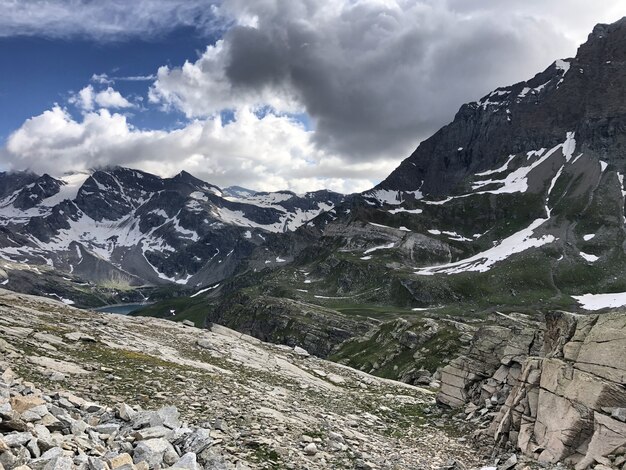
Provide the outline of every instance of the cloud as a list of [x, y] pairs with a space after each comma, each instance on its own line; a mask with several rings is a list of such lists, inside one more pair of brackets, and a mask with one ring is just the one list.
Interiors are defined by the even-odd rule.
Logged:
[[150, 93], [151, 100], [180, 110], [190, 117], [211, 116], [225, 108], [268, 105], [280, 111], [292, 112], [298, 108], [310, 115], [315, 125], [314, 143], [320, 148], [354, 161], [374, 161], [380, 158], [400, 158], [406, 156], [418, 143], [451, 119], [462, 103], [479, 98], [495, 88], [529, 78], [556, 59], [573, 54], [581, 38], [580, 29], [590, 32], [593, 20], [626, 9], [615, 1], [598, 4], [576, 0], [574, 9], [569, 1], [552, 1], [547, 9], [543, 1], [515, 2], [464, 0], [256, 0], [225, 0], [216, 12], [232, 20], [232, 26], [218, 43], [209, 46], [200, 58], [179, 67], [161, 67]]
[[215, 6], [208, 0], [112, 0], [102, 1], [80, 0], [0, 0], [0, 37], [25, 36], [39, 36], [53, 38], [64, 38], [82, 37], [106, 41], [119, 41], [130, 37], [151, 38], [174, 30], [180, 27], [191, 27], [208, 32], [222, 28], [215, 16]]
[[94, 73], [91, 78], [90, 81], [94, 83], [101, 84], [106, 84], [108, 85], [113, 84], [118, 81], [143, 82], [143, 81], [150, 82], [154, 81], [156, 78], [156, 74], [145, 75], [129, 76], [110, 76], [106, 73], [96, 74]]
[[373, 186], [372, 175], [384, 176], [393, 169], [396, 161], [354, 164], [338, 156], [316, 149], [312, 140], [312, 132], [305, 129], [302, 124], [288, 117], [269, 113], [260, 117], [247, 108], [238, 109], [232, 121], [225, 123], [218, 117], [204, 120], [195, 120], [184, 127], [171, 131], [147, 131], [134, 128], [124, 115], [104, 109], [84, 113], [80, 121], [73, 118], [68, 111], [58, 106], [28, 120], [8, 138], [6, 146], [0, 154], [0, 159], [9, 163], [11, 169], [28, 168], [39, 173], [47, 172], [57, 176], [64, 172], [118, 164], [142, 169], [168, 177], [184, 169], [221, 187], [235, 184], [261, 190], [289, 189], [299, 192], [327, 188], [342, 192], [361, 191]]
[[96, 92], [91, 84], [82, 89], [75, 95], [69, 98], [69, 102], [81, 108], [85, 111], [92, 111], [96, 105], [102, 108], [130, 108], [135, 106], [110, 86], [103, 90]]
[[[219, 185], [237, 184], [260, 189], [312, 190], [326, 186], [346, 192], [365, 189], [383, 178], [426, 137], [451, 120], [462, 103], [479, 98], [495, 88], [529, 78], [557, 59], [572, 55], [596, 22], [611, 22], [626, 14], [626, 4], [619, 0], [592, 2], [585, 0], [527, 0], [519, 3], [496, 0], [254, 0], [225, 0], [213, 4], [203, 0], [80, 1], [76, 0], [0, 0], [0, 36], [35, 35], [58, 38], [86, 37], [108, 41], [134, 37], [148, 38], [183, 26], [197, 27], [219, 38], [199, 56], [179, 66], [163, 65], [154, 76], [116, 77], [94, 73], [90, 84], [70, 99], [84, 112], [78, 121], [59, 105], [25, 122], [9, 139], [0, 157], [13, 167], [53, 172], [109, 164], [135, 166], [167, 176], [183, 168]], [[118, 110], [133, 104], [111, 87], [118, 81], [150, 81], [148, 100], [163, 110], [182, 111], [189, 121], [173, 131], [135, 129]], [[225, 109], [235, 114], [233, 121], [223, 122], [219, 117]], [[307, 128], [290, 116], [299, 114], [308, 117]], [[151, 106], [142, 104], [136, 112], [154, 112]]]

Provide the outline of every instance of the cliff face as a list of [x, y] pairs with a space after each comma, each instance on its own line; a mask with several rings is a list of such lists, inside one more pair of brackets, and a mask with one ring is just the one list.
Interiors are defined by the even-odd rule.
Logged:
[[626, 460], [626, 313], [582, 316], [559, 312], [548, 314], [542, 327], [528, 326], [519, 328], [485, 327], [478, 331], [467, 355], [458, 358], [442, 370], [442, 389], [438, 396], [438, 402], [454, 407], [465, 406], [470, 420], [478, 414], [489, 415], [494, 419], [481, 435], [493, 439], [499, 447], [516, 449], [529, 456], [548, 463], [562, 462], [574, 464], [577, 470], [583, 470], [597, 464], [620, 469]]
[[623, 131], [626, 125], [626, 18], [610, 25], [597, 25], [586, 42], [579, 49], [575, 58], [556, 61], [545, 70], [529, 80], [497, 89], [477, 102], [469, 103], [461, 107], [454, 120], [420, 145], [378, 188], [388, 190], [412, 191], [420, 189], [423, 194], [448, 195], [465, 179], [475, 173], [494, 167], [509, 155], [535, 148], [552, 148], [566, 132], [575, 132], [584, 152], [607, 161], [623, 172], [626, 165], [626, 157]]

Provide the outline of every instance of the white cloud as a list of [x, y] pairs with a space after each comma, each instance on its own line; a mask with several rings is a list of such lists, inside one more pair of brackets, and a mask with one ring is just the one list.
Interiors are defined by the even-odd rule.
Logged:
[[103, 109], [85, 113], [80, 121], [73, 119], [65, 109], [57, 106], [28, 120], [9, 137], [2, 157], [14, 168], [29, 168], [39, 173], [46, 172], [57, 176], [63, 172], [114, 164], [130, 166], [166, 176], [175, 174], [183, 168], [203, 179], [222, 186], [236, 184], [262, 190], [290, 189], [299, 192], [327, 188], [342, 192], [362, 191], [374, 185], [371, 178], [383, 178], [395, 165], [395, 161], [385, 161], [355, 165], [335, 155], [316, 149], [312, 141], [312, 132], [305, 130], [300, 123], [287, 117], [270, 114], [259, 117], [246, 107], [236, 112], [234, 121], [225, 124], [218, 118], [194, 121], [181, 129], [170, 131], [145, 131], [132, 128], [124, 115]]
[[85, 37], [105, 41], [116, 41], [130, 37], [152, 38], [180, 27], [192, 27], [204, 31], [210, 31], [220, 27], [215, 18], [213, 2], [205, 0], [110, 0], [102, 1], [80, 0], [0, 0], [0, 37], [23, 36], [39, 36], [55, 38]]
[[134, 106], [117, 91], [110, 86], [103, 90], [96, 92], [91, 84], [82, 89], [75, 95], [69, 98], [69, 102], [81, 108], [86, 111], [92, 111], [96, 105], [100, 107], [113, 109], [118, 108], [129, 108]]

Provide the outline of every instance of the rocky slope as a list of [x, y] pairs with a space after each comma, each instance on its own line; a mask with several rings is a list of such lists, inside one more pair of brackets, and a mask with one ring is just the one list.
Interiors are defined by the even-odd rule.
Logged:
[[553, 312], [545, 316], [545, 324], [537, 325], [523, 317], [511, 318], [508, 325], [483, 327], [477, 332], [467, 354], [456, 359], [442, 371], [442, 387], [437, 401], [452, 407], [463, 407], [469, 421], [481, 422], [485, 416], [484, 429], [476, 434], [487, 444], [518, 451], [541, 462], [552, 463], [562, 462], [574, 465], [577, 470], [615, 468], [623, 468], [626, 463], [626, 313], [581, 316], [563, 312]]
[[194, 461], [208, 469], [283, 468], [311, 469], [342, 468], [381, 469], [436, 468], [479, 465], [481, 460], [463, 436], [464, 425], [452, 422], [436, 407], [432, 391], [382, 379], [310, 356], [299, 348], [269, 344], [216, 325], [209, 331], [158, 319], [126, 317], [82, 311], [55, 301], [0, 290], [0, 342], [2, 378], [0, 382], [0, 463], [9, 469], [23, 464], [34, 468], [140, 468], [177, 465], [181, 468], [194, 468]]

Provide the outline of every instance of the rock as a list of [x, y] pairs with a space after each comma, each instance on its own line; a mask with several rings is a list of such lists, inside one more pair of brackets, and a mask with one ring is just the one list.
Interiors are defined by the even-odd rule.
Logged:
[[181, 457], [171, 468], [176, 469], [198, 470], [202, 470], [202, 468], [197, 461], [196, 454], [192, 452], [188, 452]]
[[316, 454], [317, 454], [318, 450], [316, 444], [314, 443], [308, 443], [304, 448], [304, 453], [307, 455], [312, 456]]
[[136, 415], [136, 411], [134, 411], [131, 407], [124, 403], [119, 403], [121, 404], [116, 405], [116, 413], [119, 418], [127, 422], [131, 421], [134, 415], [135, 416]]
[[512, 454], [505, 462], [497, 467], [498, 470], [509, 470], [513, 468], [517, 465], [518, 461], [517, 456], [516, 454]]
[[65, 338], [71, 341], [78, 342], [76, 341], [92, 342], [96, 342], [96, 339], [92, 336], [85, 334], [81, 332], [70, 332], [72, 333], [67, 333], [63, 335]]
[[311, 355], [306, 350], [298, 346], [295, 346], [293, 349], [294, 354], [301, 357], [308, 357]]
[[39, 396], [30, 395], [28, 396], [20, 396], [12, 397], [10, 401], [11, 407], [16, 412], [21, 414], [30, 409], [44, 405], [46, 402]]
[[43, 470], [73, 470], [73, 463], [71, 458], [62, 456], [51, 461], [43, 467]]
[[167, 453], [175, 452], [171, 444], [166, 439], [160, 438], [155, 439], [150, 439], [139, 442], [135, 448], [133, 456], [133, 461], [135, 464], [144, 461], [148, 464], [150, 468], [154, 468], [163, 464], [165, 455]]
[[28, 432], [22, 432], [20, 433], [13, 433], [4, 435], [3, 439], [5, 444], [11, 448], [16, 447], [23, 446], [32, 439], [32, 435]]
[[86, 412], [89, 413], [96, 413], [102, 411], [104, 408], [100, 405], [96, 403], [90, 402], [86, 402], [81, 405], [81, 409]]
[[137, 431], [133, 433], [133, 435], [137, 441], [148, 440], [150, 439], [161, 438], [171, 433], [170, 429], [163, 426], [152, 426], [154, 427], [145, 428]]
[[151, 421], [151, 425], [155, 426], [159, 426], [161, 425], [171, 429], [179, 428], [181, 425], [179, 418], [180, 414], [176, 408], [177, 407], [170, 406], [164, 407], [158, 410], [156, 414]]
[[626, 408], [616, 408], [612, 411], [611, 416], [614, 418], [622, 422], [626, 422]]
[[113, 470], [126, 465], [133, 465], [133, 460], [131, 456], [127, 453], [123, 453], [108, 460], [109, 467]]
[[183, 319], [182, 324], [189, 327], [195, 327], [195, 323], [192, 321], [188, 320], [184, 320]]

